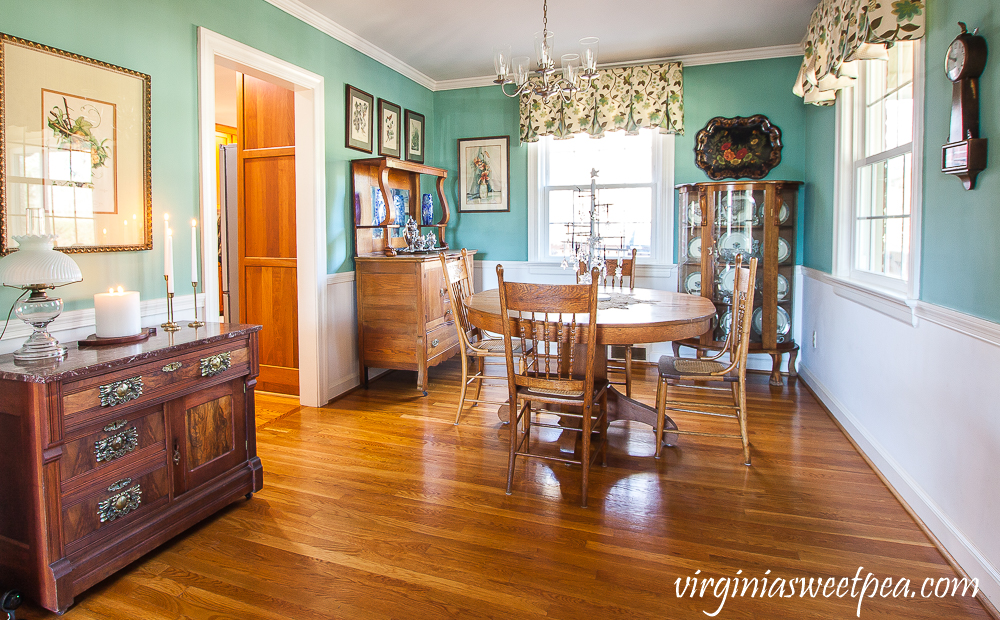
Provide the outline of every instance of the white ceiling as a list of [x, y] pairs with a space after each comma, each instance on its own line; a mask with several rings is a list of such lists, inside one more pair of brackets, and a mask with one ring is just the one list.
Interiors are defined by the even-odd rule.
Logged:
[[[549, 30], [555, 33], [555, 56], [577, 51], [577, 41], [584, 36], [600, 37], [599, 63], [607, 64], [794, 44], [801, 42], [817, 0], [617, 0], [613, 2], [598, 0], [549, 0]], [[542, 0], [496, 0], [492, 2], [461, 0], [433, 0], [422, 2], [411, 0], [300, 0], [300, 2], [436, 81], [487, 76], [493, 72], [492, 47], [496, 44], [510, 44], [513, 55], [533, 56], [533, 35], [542, 25]]]

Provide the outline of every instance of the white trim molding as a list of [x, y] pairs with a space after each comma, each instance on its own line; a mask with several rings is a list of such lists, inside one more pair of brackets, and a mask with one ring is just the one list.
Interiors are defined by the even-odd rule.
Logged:
[[[325, 90], [323, 77], [199, 26], [198, 34], [199, 102], [200, 208], [202, 224], [203, 265], [214, 264], [217, 235], [217, 182], [215, 128], [215, 65], [219, 64], [282, 86], [294, 92], [296, 200], [296, 223], [300, 401], [303, 405], [318, 407], [327, 403], [327, 351], [325, 347], [327, 332], [327, 275], [325, 131]], [[207, 268], [203, 276], [205, 293], [210, 300], [219, 297], [218, 274]]]
[[337, 23], [299, 0], [264, 0], [270, 4], [348, 46], [371, 58], [422, 86], [431, 90], [436, 90], [436, 82], [431, 78], [393, 55]]
[[[802, 44], [785, 45], [685, 55], [680, 56], [643, 59], [621, 63], [600, 64], [598, 68], [612, 68], [669, 62], [680, 62], [687, 67], [799, 56], [803, 54]], [[473, 77], [436, 81], [431, 89], [435, 91], [440, 91], [489, 86], [495, 86], [496, 75]]]

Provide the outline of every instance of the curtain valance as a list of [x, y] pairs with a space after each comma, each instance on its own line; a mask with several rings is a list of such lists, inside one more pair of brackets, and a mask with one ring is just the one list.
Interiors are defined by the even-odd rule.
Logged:
[[886, 58], [885, 50], [897, 41], [918, 39], [924, 36], [925, 0], [821, 0], [814, 12], [803, 45], [805, 57], [792, 92], [803, 97], [805, 102], [820, 105], [832, 105], [838, 90], [851, 85], [857, 76], [857, 61], [876, 58]]
[[573, 102], [566, 105], [559, 97], [554, 97], [547, 103], [535, 93], [523, 95], [520, 99], [520, 129], [522, 142], [533, 142], [545, 135], [553, 135], [558, 139], [585, 132], [599, 138], [606, 131], [624, 130], [633, 134], [643, 127], [659, 127], [662, 133], [683, 133], [683, 80], [681, 62], [671, 62], [662, 64], [602, 69], [586, 90], [578, 93]]

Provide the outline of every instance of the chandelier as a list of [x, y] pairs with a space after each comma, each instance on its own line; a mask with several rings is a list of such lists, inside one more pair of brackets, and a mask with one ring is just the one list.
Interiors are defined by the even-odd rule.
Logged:
[[[587, 37], [580, 39], [581, 52], [561, 55], [561, 68], [556, 68], [553, 53], [553, 33], [547, 29], [547, 0], [543, 0], [543, 30], [535, 34], [535, 46], [537, 65], [533, 72], [530, 68], [530, 57], [524, 56], [511, 59], [509, 46], [494, 47], [494, 63], [497, 77], [494, 81], [508, 97], [519, 97], [523, 94], [534, 93], [546, 101], [557, 95], [568, 103], [579, 90], [586, 88], [597, 75], [597, 57], [599, 38]], [[508, 85], [513, 85], [513, 92], [509, 92]]]

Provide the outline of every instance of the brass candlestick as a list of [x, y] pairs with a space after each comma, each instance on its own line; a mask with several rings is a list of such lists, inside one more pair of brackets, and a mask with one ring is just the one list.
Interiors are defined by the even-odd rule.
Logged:
[[193, 328], [197, 328], [205, 326], [205, 322], [198, 320], [197, 295], [197, 282], [192, 282], [192, 286], [194, 291], [194, 309], [195, 317], [194, 321], [190, 322], [188, 326]]
[[174, 293], [169, 292], [169, 275], [164, 275], [165, 280], [167, 283], [168, 294], [167, 292], [167, 322], [160, 325], [165, 331], [170, 332], [180, 331], [181, 327], [174, 321], [173, 310], [173, 303]]

